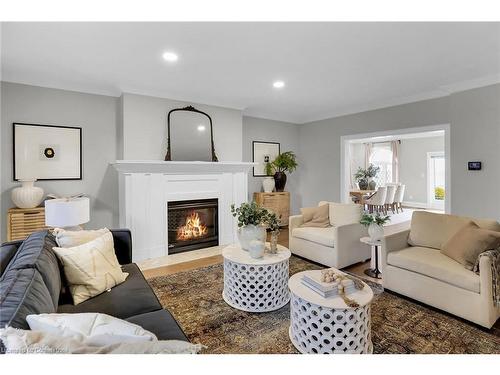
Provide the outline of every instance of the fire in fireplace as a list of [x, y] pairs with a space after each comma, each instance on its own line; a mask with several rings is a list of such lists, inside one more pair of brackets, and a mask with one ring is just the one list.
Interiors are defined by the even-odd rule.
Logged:
[[202, 200], [176, 201], [168, 203], [168, 242], [169, 254], [171, 254], [219, 245], [218, 236], [218, 199], [204, 199]]

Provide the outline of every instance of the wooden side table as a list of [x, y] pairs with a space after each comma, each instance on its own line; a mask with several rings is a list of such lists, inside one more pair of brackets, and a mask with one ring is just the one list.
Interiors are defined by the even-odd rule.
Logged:
[[13, 208], [9, 209], [7, 215], [7, 241], [24, 240], [32, 233], [41, 230], [46, 229], [45, 222], [45, 207], [37, 207], [35, 208], [27, 209]]
[[290, 192], [274, 192], [270, 193], [260, 192], [254, 192], [254, 201], [260, 206], [267, 209], [271, 210], [281, 217], [280, 226], [287, 226], [290, 214]]

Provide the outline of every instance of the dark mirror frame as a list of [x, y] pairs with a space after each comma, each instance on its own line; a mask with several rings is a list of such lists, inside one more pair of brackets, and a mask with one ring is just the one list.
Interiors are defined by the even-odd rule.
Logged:
[[169, 111], [167, 118], [167, 152], [165, 156], [165, 161], [171, 161], [171, 147], [170, 124], [170, 118], [172, 113], [178, 111], [182, 111], [195, 112], [204, 115], [209, 119], [210, 127], [211, 150], [212, 154], [212, 162], [218, 162], [218, 159], [216, 155], [215, 150], [213, 136], [213, 131], [212, 120], [210, 116], [206, 113], [202, 111], [196, 109], [192, 106], [188, 106], [181, 108], [176, 108]]

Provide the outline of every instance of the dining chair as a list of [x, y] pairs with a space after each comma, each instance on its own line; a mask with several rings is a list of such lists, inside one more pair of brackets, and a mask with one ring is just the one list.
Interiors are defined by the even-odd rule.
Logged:
[[375, 211], [379, 213], [384, 211], [385, 203], [387, 192], [387, 187], [379, 187], [374, 195], [364, 202], [368, 205], [368, 209], [371, 214]]
[[387, 185], [387, 191], [384, 208], [385, 210], [385, 214], [387, 214], [389, 207], [392, 211], [394, 215], [395, 212], [395, 194], [397, 189], [397, 185]]
[[402, 202], [403, 202], [405, 190], [405, 186], [406, 185], [402, 184], [398, 186], [396, 191], [394, 200], [395, 204], [396, 212], [397, 210], [398, 214], [400, 209], [402, 213], [403, 211]]

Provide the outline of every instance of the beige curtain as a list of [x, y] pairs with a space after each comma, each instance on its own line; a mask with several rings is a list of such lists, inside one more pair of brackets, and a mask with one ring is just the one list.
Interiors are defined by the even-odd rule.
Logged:
[[400, 141], [398, 140], [394, 140], [396, 141], [391, 141], [392, 161], [392, 182], [394, 183], [398, 183], [399, 181], [399, 155]]
[[349, 173], [350, 179], [349, 177], [350, 188], [353, 189], [357, 188], [354, 178], [355, 169], [354, 150], [354, 145], [351, 143], [349, 143], [348, 152], [349, 156]]
[[367, 169], [369, 167], [370, 163], [370, 158], [372, 154], [373, 146], [373, 144], [371, 143], [365, 143], [365, 169]]

